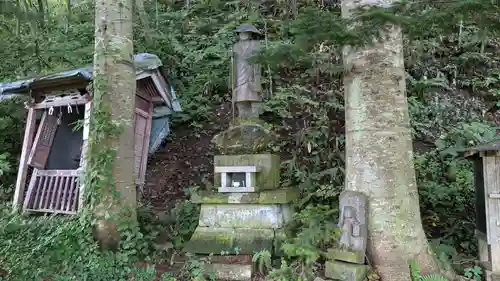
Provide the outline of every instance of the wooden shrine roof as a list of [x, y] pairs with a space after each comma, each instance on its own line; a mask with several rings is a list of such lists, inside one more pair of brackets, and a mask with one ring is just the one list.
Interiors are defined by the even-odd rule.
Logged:
[[471, 157], [481, 152], [492, 151], [499, 151], [500, 149], [500, 140], [495, 140], [469, 148], [462, 150], [464, 151], [464, 155], [466, 158]]
[[[0, 83], [0, 96], [6, 96], [24, 94], [28, 93], [31, 90], [62, 85], [85, 85], [92, 81], [93, 75], [92, 71], [93, 69], [91, 65], [84, 67], [34, 78], [28, 78], [17, 81], [5, 83]], [[134, 64], [137, 75], [150, 70], [159, 69], [161, 73], [162, 62], [156, 55], [147, 53], [140, 53], [135, 55], [134, 56]]]

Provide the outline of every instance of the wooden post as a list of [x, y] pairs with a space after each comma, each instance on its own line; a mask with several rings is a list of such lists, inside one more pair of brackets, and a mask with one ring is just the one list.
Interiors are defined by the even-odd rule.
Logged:
[[485, 196], [486, 202], [485, 206], [486, 210], [487, 236], [487, 240], [490, 247], [490, 252], [491, 272], [495, 275], [500, 273], [500, 197], [496, 195], [500, 194], [500, 157], [496, 157], [496, 153], [485, 153], [483, 157]]
[[81, 212], [83, 210], [84, 196], [84, 175], [86, 167], [86, 155], [88, 146], [89, 130], [89, 126], [91, 110], [91, 103], [90, 101], [85, 104], [84, 120], [83, 131], [83, 142], [81, 152], [81, 156], [80, 169], [83, 174], [82, 174], [80, 178], [79, 191], [79, 199], [78, 208], [77, 212]]
[[24, 136], [18, 171], [14, 196], [13, 203], [13, 211], [15, 212], [19, 211], [19, 209], [23, 204], [24, 194], [28, 169], [28, 156], [32, 147], [36, 126], [36, 112], [34, 108], [30, 107], [28, 110], [27, 119]]
[[149, 146], [149, 142], [151, 134], [152, 124], [152, 108], [153, 106], [151, 102], [151, 106], [149, 111], [149, 115], [147, 121], [146, 130], [146, 134], [144, 137], [144, 144], [143, 149], [141, 175], [142, 183], [140, 186], [140, 190], [143, 191], [143, 186], [144, 188], [146, 174], [148, 158]]
[[158, 91], [168, 107], [172, 108], [172, 102], [171, 97], [167, 91], [165, 89], [160, 80], [159, 75], [160, 75], [158, 69], [151, 77]]
[[480, 265], [486, 270], [490, 270], [491, 272], [491, 267], [489, 251], [489, 246], [487, 240], [487, 235], [484, 233], [476, 229], [475, 232], [475, 236], [477, 240], [478, 244], [478, 254]]

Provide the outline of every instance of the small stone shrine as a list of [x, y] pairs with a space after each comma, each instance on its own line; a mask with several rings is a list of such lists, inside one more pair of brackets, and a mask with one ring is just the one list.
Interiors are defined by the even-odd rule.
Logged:
[[341, 231], [341, 236], [338, 244], [338, 248], [332, 248], [328, 250], [327, 256], [327, 260], [325, 264], [325, 276], [334, 280], [357, 281], [361, 281], [365, 279], [367, 271], [367, 267], [365, 264], [365, 257], [367, 241], [367, 196], [360, 192], [350, 191], [343, 191], [340, 196], [340, 217], [338, 225]]
[[[255, 253], [266, 249], [274, 255], [279, 254], [281, 242], [285, 236], [283, 228], [287, 222], [291, 220], [292, 212], [289, 203], [297, 198], [298, 190], [293, 188], [280, 188], [280, 159], [278, 155], [267, 153], [267, 145], [272, 138], [271, 133], [265, 127], [259, 116], [261, 105], [260, 66], [249, 64], [248, 60], [260, 47], [260, 42], [254, 38], [261, 33], [254, 27], [249, 25], [242, 25], [236, 31], [240, 39], [233, 48], [233, 101], [238, 111], [237, 117], [228, 129], [215, 136], [213, 141], [220, 154], [214, 157], [214, 185], [216, 190], [202, 190], [192, 194], [191, 201], [201, 204], [199, 224], [184, 250], [189, 253], [222, 255], [212, 260], [211, 269], [216, 272], [216, 278], [235, 280], [251, 280], [251, 257]], [[236, 259], [244, 259], [248, 260], [248, 264], [241, 266], [227, 261]], [[232, 274], [220, 276], [223, 272], [232, 271]]]

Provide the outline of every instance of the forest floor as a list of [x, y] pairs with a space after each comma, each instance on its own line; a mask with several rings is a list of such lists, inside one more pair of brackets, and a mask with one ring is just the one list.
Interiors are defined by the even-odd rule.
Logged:
[[199, 186], [203, 188], [208, 184], [213, 183], [213, 162], [214, 148], [211, 142], [214, 136], [228, 127], [231, 120], [231, 103], [226, 103], [217, 107], [209, 120], [201, 124], [201, 129], [196, 129], [188, 126], [172, 128], [171, 134], [163, 147], [149, 159], [146, 181], [143, 198], [148, 203], [157, 211], [166, 211], [171, 209], [178, 201], [187, 199], [184, 189], [193, 186]]
[[[149, 158], [145, 185], [142, 197], [143, 202], [152, 207], [155, 212], [160, 213], [168, 212], [175, 207], [176, 203], [188, 199], [185, 189], [194, 186], [205, 188], [213, 182], [213, 162], [214, 148], [212, 142], [214, 136], [228, 127], [231, 120], [231, 103], [225, 103], [215, 108], [209, 119], [196, 128], [189, 126], [177, 126], [171, 129], [171, 133], [163, 146], [153, 155]], [[174, 253], [176, 258], [156, 265], [158, 277], [165, 272], [169, 272], [175, 275], [179, 274], [186, 259], [183, 253]], [[137, 264], [139, 268], [147, 264]]]

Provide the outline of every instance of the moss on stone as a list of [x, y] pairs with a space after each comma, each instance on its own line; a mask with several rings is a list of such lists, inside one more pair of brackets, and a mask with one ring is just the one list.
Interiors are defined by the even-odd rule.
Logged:
[[212, 262], [211, 264], [205, 264], [205, 272], [214, 274], [216, 280], [230, 280], [249, 281], [251, 280], [252, 272], [252, 264], [234, 264], [216, 263]]
[[205, 190], [200, 190], [202, 191], [197, 191], [192, 193], [190, 198], [191, 202], [199, 204], [227, 204], [227, 196], [222, 196], [220, 195], [222, 194], [211, 191]]
[[334, 260], [343, 261], [347, 262], [352, 263], [364, 264], [365, 258], [365, 253], [356, 251], [352, 251], [337, 249], [335, 248], [331, 248], [327, 250], [326, 258], [329, 260]]
[[298, 198], [299, 192], [300, 191], [296, 188], [288, 188], [284, 189], [281, 189], [271, 190], [260, 192], [259, 201], [258, 203], [263, 204], [284, 204], [289, 203], [293, 201]]
[[212, 141], [215, 145], [215, 147], [221, 154], [240, 154], [249, 153], [249, 154], [266, 152], [268, 145], [274, 137], [271, 131], [260, 124], [252, 123], [240, 123], [241, 124], [234, 125], [214, 137]]
[[337, 280], [361, 281], [365, 279], [367, 271], [367, 265], [353, 264], [344, 262], [336, 261], [326, 261], [325, 264], [325, 276], [332, 279]]
[[191, 202], [198, 204], [287, 204], [298, 198], [299, 192], [298, 188], [284, 188], [282, 189], [268, 190], [252, 193], [219, 193], [215, 191], [200, 190], [192, 193], [190, 198]]
[[273, 242], [274, 240], [274, 230], [270, 229], [250, 229], [242, 228], [238, 229], [230, 228], [218, 228], [198, 227], [189, 242], [185, 246], [184, 251], [192, 253], [203, 254], [211, 254], [209, 253], [219, 254], [223, 251], [231, 251], [239, 247], [239, 254], [253, 254], [256, 252], [266, 249], [272, 251]]

